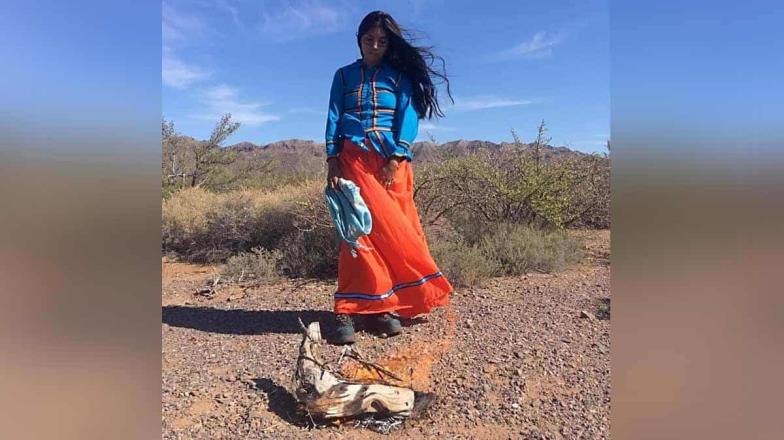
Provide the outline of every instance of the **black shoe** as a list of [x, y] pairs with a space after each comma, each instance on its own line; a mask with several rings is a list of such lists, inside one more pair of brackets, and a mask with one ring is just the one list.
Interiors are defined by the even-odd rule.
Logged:
[[336, 314], [335, 316], [337, 323], [335, 344], [342, 345], [353, 344], [355, 341], [355, 332], [352, 317], [347, 314]]
[[402, 326], [398, 318], [394, 315], [390, 313], [382, 313], [380, 314], [372, 315], [371, 320], [372, 326], [377, 332], [387, 336], [391, 336], [399, 334], [402, 330]]

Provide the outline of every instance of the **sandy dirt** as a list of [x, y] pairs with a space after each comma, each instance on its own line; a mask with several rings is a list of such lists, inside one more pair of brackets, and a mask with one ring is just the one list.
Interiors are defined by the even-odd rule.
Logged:
[[[220, 268], [162, 261], [162, 339], [163, 439], [373, 439], [377, 438], [506, 439], [609, 439], [610, 383], [610, 296], [609, 231], [579, 231], [573, 233], [585, 244], [583, 261], [558, 274], [533, 274], [488, 280], [483, 287], [459, 289], [453, 295], [450, 307], [412, 321], [404, 321], [404, 333], [386, 340], [360, 331], [356, 346], [364, 356], [385, 366], [415, 390], [434, 393], [437, 399], [421, 418], [407, 421], [388, 436], [355, 426], [355, 422], [315, 429], [297, 409], [291, 380], [301, 336], [297, 317], [307, 323], [318, 319], [327, 336], [334, 325], [331, 296], [335, 281], [283, 280], [272, 285], [245, 287], [220, 285], [214, 295], [195, 294], [219, 273]], [[342, 373], [361, 379], [371, 378], [373, 374], [348, 362], [341, 365]], [[324, 357], [335, 362], [341, 352], [339, 347], [327, 346]]]

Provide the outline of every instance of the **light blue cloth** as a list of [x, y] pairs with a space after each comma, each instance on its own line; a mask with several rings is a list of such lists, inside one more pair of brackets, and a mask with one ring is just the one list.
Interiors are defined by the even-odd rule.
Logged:
[[359, 238], [370, 233], [372, 228], [372, 219], [370, 211], [361, 196], [359, 187], [350, 180], [339, 178], [337, 189], [332, 189], [328, 184], [325, 190], [325, 197], [327, 206], [338, 234], [338, 243], [343, 239], [351, 248], [352, 256], [356, 258], [358, 249], [368, 250], [369, 248], [358, 242]]

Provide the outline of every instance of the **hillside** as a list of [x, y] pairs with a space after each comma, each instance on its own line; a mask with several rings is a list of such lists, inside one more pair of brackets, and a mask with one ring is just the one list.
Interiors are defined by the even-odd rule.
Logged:
[[[417, 142], [413, 144], [414, 162], [425, 162], [435, 159], [448, 152], [453, 155], [462, 156], [484, 150], [498, 150], [502, 151], [520, 149], [516, 144], [507, 142], [497, 143], [479, 140], [465, 140], [461, 139], [439, 144], [435, 144], [431, 142]], [[262, 145], [245, 141], [230, 145], [224, 148], [237, 152], [242, 155], [257, 155], [261, 157], [268, 156], [272, 157], [279, 156], [300, 155], [320, 157], [325, 157], [325, 144], [309, 140], [289, 139]], [[563, 155], [585, 156], [587, 154], [561, 146], [557, 147], [546, 145], [541, 148], [542, 157], [546, 160]], [[521, 144], [522, 149], [531, 148], [533, 144]]]

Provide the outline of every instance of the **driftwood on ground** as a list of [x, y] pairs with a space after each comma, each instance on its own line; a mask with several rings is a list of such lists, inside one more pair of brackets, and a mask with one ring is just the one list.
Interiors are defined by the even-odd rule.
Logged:
[[[312, 322], [305, 328], [303, 324], [303, 339], [301, 344], [295, 373], [296, 387], [295, 395], [311, 417], [322, 419], [330, 419], [354, 417], [366, 414], [372, 414], [407, 417], [418, 413], [432, 401], [432, 395], [415, 393], [412, 389], [391, 385], [382, 381], [371, 384], [350, 382], [340, 377], [324, 364], [318, 353], [318, 348], [322, 341], [319, 322]], [[417, 401], [415, 406], [415, 396]]]

